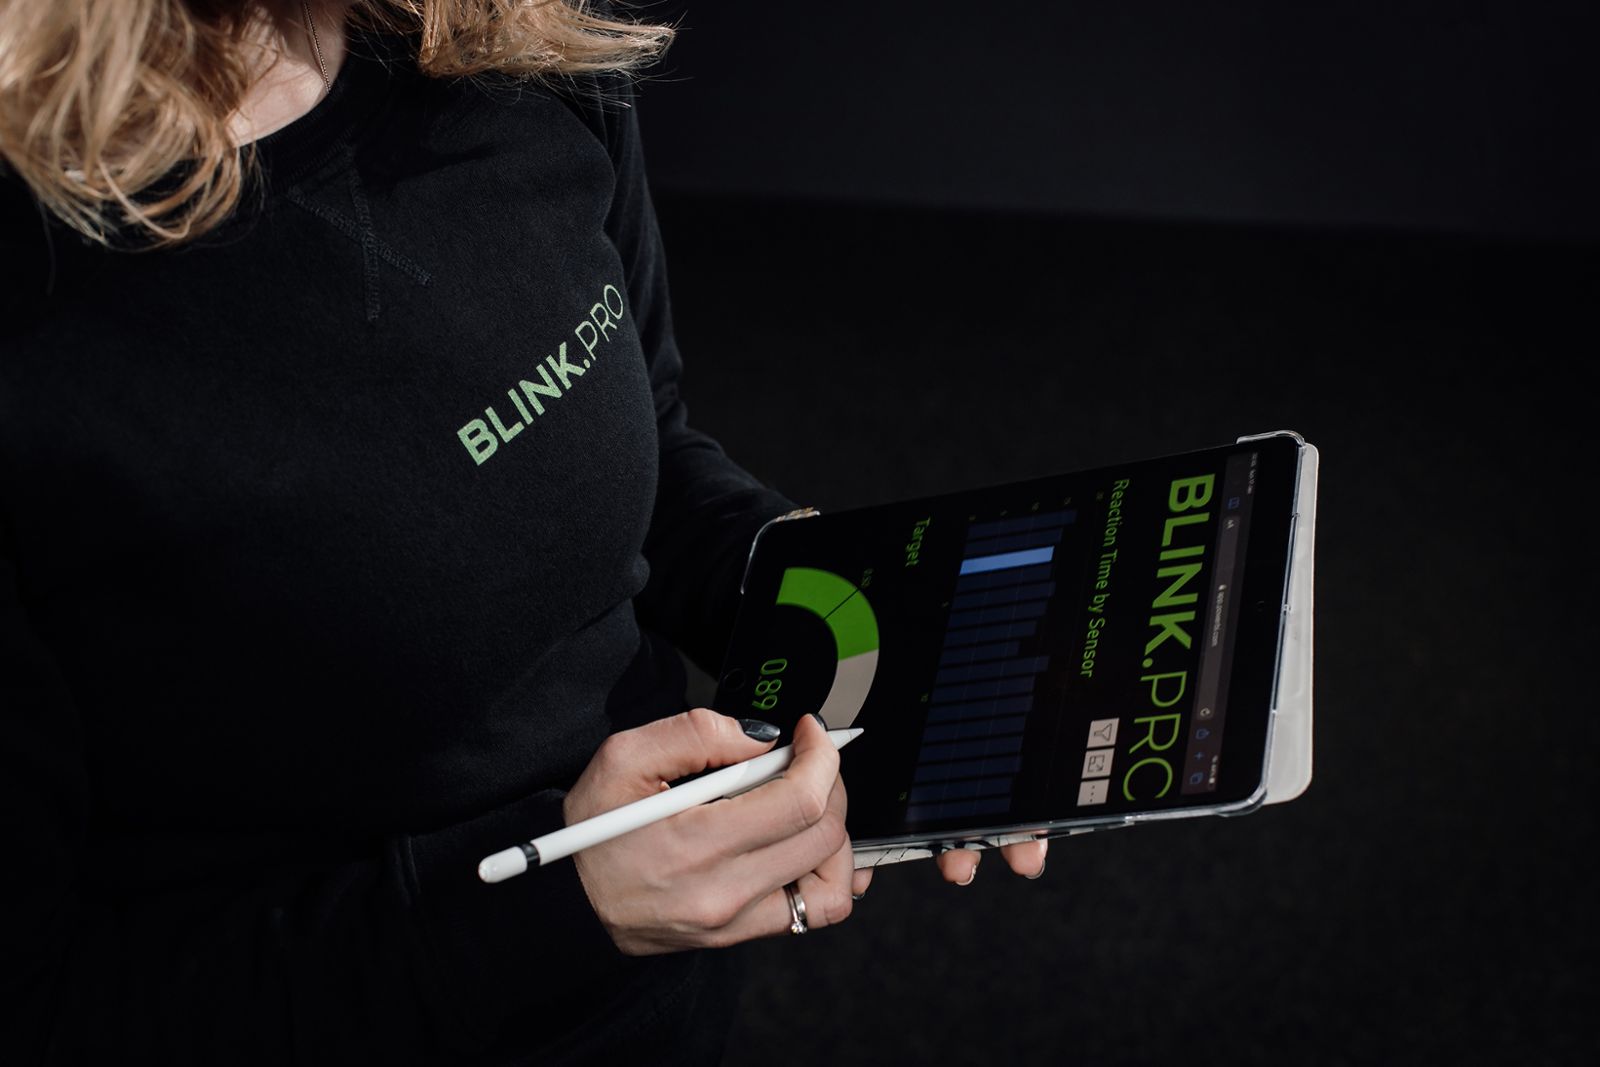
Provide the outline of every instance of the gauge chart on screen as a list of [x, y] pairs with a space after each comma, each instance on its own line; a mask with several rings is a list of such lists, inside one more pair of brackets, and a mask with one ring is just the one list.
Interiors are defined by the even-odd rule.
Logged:
[[751, 713], [780, 717], [777, 712], [818, 712], [829, 728], [838, 729], [854, 724], [870, 693], [879, 665], [879, 630], [877, 617], [867, 596], [859, 585], [829, 570], [805, 565], [783, 569], [759, 651], [723, 675], [723, 692], [737, 695]]
[[879, 636], [876, 616], [866, 596], [856, 585], [829, 571], [806, 567], [792, 567], [785, 570], [776, 600], [777, 605], [795, 608], [815, 616], [827, 629], [834, 643], [834, 667], [833, 676], [819, 712], [829, 729], [850, 727], [864, 705], [876, 674], [879, 655]]

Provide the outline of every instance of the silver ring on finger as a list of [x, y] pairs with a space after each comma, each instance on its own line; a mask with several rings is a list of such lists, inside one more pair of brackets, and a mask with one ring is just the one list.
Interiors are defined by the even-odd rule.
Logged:
[[797, 879], [783, 886], [783, 890], [787, 899], [790, 912], [791, 920], [789, 931], [792, 935], [799, 935], [808, 932], [807, 912], [805, 902], [798, 889]]

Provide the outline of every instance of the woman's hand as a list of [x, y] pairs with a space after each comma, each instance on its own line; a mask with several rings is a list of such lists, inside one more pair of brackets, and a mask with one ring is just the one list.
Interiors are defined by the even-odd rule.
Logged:
[[[1002, 846], [999, 853], [1013, 872], [1031, 879], [1036, 879], [1044, 874], [1048, 841], [1042, 839]], [[941, 875], [946, 881], [962, 886], [970, 884], [976, 876], [982, 852], [957, 848], [941, 854], [935, 859]]]
[[[722, 946], [789, 931], [790, 911], [782, 886], [796, 880], [811, 929], [842, 922], [852, 911], [853, 897], [865, 891], [872, 872], [854, 870], [850, 843], [845, 830], [846, 792], [839, 774], [839, 754], [817, 719], [805, 715], [795, 731], [793, 760], [782, 777], [745, 793], [694, 808], [575, 854], [574, 861], [592, 906], [620, 950], [631, 955], [647, 955], [694, 947]], [[758, 756], [772, 746], [746, 735], [737, 719], [701, 708], [611, 736], [603, 743], [563, 803], [568, 825], [658, 792], [667, 781]]]

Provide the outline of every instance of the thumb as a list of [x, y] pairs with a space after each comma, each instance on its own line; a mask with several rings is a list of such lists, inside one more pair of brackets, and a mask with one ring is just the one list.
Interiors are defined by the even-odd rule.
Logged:
[[829, 729], [818, 712], [801, 715], [793, 731], [796, 760], [813, 751], [838, 751], [829, 738]]
[[783, 776], [792, 781], [803, 783], [821, 798], [827, 798], [838, 773], [840, 760], [837, 746], [830, 740], [828, 730], [818, 713], [802, 715], [794, 730], [794, 759]]

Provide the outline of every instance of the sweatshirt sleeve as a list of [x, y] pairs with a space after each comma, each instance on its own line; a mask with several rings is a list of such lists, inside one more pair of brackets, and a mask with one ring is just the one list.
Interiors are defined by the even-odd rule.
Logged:
[[642, 624], [667, 637], [707, 673], [718, 674], [737, 605], [739, 583], [753, 537], [763, 523], [796, 507], [786, 496], [763, 483], [728, 456], [716, 440], [691, 426], [680, 386], [683, 364], [673, 333], [664, 250], [650, 194], [633, 95], [625, 80], [608, 85], [600, 111], [616, 173], [616, 192], [607, 228], [624, 262], [633, 317], [649, 366], [660, 444], [659, 482], [652, 521], [644, 550], [652, 575], [638, 603]]
[[[107, 844], [92, 828], [91, 807], [115, 807], [116, 797], [95, 797], [80, 717], [51, 654], [29, 625], [14, 559], [0, 545], [0, 810], [6, 840], [5, 899], [0, 921], [0, 1062], [31, 1065], [129, 1062], [155, 1053], [163, 1064], [249, 1065], [461, 1062], [523, 1025], [531, 1043], [594, 1005], [596, 991], [613, 986], [626, 963], [594, 916], [572, 864], [555, 865], [491, 887], [475, 877], [477, 859], [510, 843], [561, 825], [560, 792], [540, 792], [463, 825], [355, 843], [310, 856], [291, 843], [279, 853], [270, 840], [218, 846], [213, 838]], [[210, 873], [163, 876], [163, 857], [183, 859], [204, 848]], [[121, 864], [145, 868], [132, 879]]]

